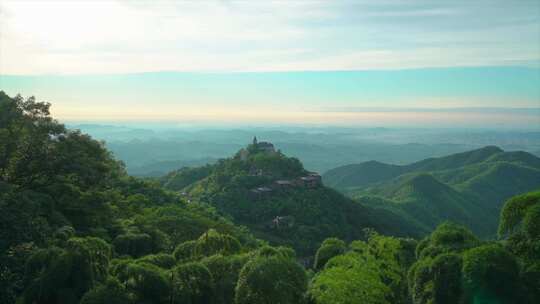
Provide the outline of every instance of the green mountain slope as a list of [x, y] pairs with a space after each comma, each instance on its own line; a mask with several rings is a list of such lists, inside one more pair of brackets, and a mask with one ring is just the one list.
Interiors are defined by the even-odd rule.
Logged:
[[[489, 146], [480, 149], [439, 158], [428, 159], [405, 166], [379, 164], [376, 168], [367, 163], [336, 168], [323, 177], [324, 181], [355, 199], [371, 206], [390, 210], [407, 218], [411, 221], [419, 222], [422, 227], [431, 229], [443, 220], [451, 220], [466, 225], [482, 236], [494, 235], [498, 222], [498, 218], [503, 202], [510, 197], [523, 192], [531, 191], [540, 187], [540, 158], [525, 152], [506, 152], [496, 147]], [[373, 172], [382, 167], [384, 172]]]
[[474, 150], [438, 158], [432, 158], [413, 163], [409, 165], [405, 166], [405, 171], [409, 172], [428, 171], [448, 170], [449, 169], [458, 168], [473, 164], [479, 163], [485, 161], [498, 154], [504, 153], [503, 149], [493, 146], [488, 146]]
[[455, 186], [464, 193], [477, 197], [480, 202], [482, 202], [484, 207], [496, 206], [498, 210], [502, 205], [503, 201], [516, 194], [530, 191], [539, 187], [540, 183], [540, 170], [535, 168], [523, 166], [506, 162], [497, 162], [488, 167], [485, 171], [461, 184]]
[[309, 255], [321, 241], [328, 237], [337, 237], [349, 240], [363, 237], [365, 228], [371, 228], [383, 233], [404, 236], [416, 236], [423, 233], [424, 229], [389, 210], [371, 208], [347, 198], [338, 192], [322, 185], [318, 176], [305, 170], [299, 160], [287, 157], [281, 153], [274, 151], [259, 150], [251, 144], [247, 149], [243, 149], [232, 158], [222, 160], [213, 166], [210, 174], [181, 190], [190, 200], [209, 204], [217, 208], [221, 213], [231, 216], [235, 222], [247, 226], [256, 237], [264, 239], [276, 244], [288, 245], [294, 247], [300, 255]]
[[531, 154], [524, 152], [505, 152], [498, 147], [488, 146], [483, 148], [471, 151], [449, 155], [444, 157], [427, 159], [407, 165], [400, 166], [373, 161], [365, 162], [358, 164], [353, 164], [340, 167], [327, 171], [323, 177], [325, 184], [337, 189], [344, 190], [351, 188], [362, 188], [378, 182], [386, 181], [403, 174], [414, 172], [425, 172], [454, 169], [487, 161], [502, 161], [507, 160], [520, 161], [540, 167], [540, 159]]
[[[325, 184], [331, 187], [342, 189], [350, 187], [354, 187], [367, 185], [381, 181], [390, 179], [399, 175], [405, 172], [404, 168], [401, 166], [387, 164], [375, 161], [370, 161], [359, 164], [354, 164], [340, 167], [326, 172], [323, 177]], [[359, 174], [359, 172], [364, 172], [367, 174]]]
[[[470, 226], [474, 225], [475, 216], [482, 212], [481, 206], [471, 197], [465, 194], [459, 192], [450, 186], [443, 183], [430, 174], [423, 173], [404, 175], [389, 183], [365, 191], [359, 198], [360, 201], [366, 201], [365, 195], [383, 197], [387, 200], [385, 208], [406, 216], [410, 219], [416, 219], [424, 228], [429, 229], [436, 226], [443, 221], [448, 220]], [[375, 207], [380, 207], [377, 201], [370, 200], [365, 203]], [[489, 233], [489, 229], [483, 229], [483, 233]]]

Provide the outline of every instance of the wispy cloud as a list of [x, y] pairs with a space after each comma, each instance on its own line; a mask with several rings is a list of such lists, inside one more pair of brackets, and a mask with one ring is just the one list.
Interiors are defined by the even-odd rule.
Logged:
[[[323, 108], [312, 112], [341, 113], [372, 113], [376, 112], [385, 113], [470, 113], [493, 114], [519, 114], [529, 116], [538, 117], [540, 114], [540, 108], [538, 107], [521, 108], [513, 107], [329, 107], [327, 108]], [[540, 119], [540, 118], [537, 118], [537, 123]]]
[[391, 69], [432, 67], [495, 65], [532, 65], [540, 63], [540, 4], [536, 1], [449, 1], [254, 1], [246, 2], [224, 1], [106, 1], [63, 1], [1, 0], [0, 5], [0, 74], [19, 74], [120, 73], [170, 70], [185, 71], [265, 71]]

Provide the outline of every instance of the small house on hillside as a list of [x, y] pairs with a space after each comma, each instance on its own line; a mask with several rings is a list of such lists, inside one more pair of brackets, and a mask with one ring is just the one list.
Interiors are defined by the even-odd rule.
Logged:
[[322, 179], [320, 175], [316, 173], [310, 173], [306, 176], [300, 177], [298, 180], [298, 184], [301, 186], [308, 188], [316, 188], [322, 185]]
[[288, 180], [276, 180], [273, 185], [273, 187], [279, 190], [286, 190], [291, 188], [294, 187], [294, 183], [292, 181]]
[[261, 169], [257, 168], [253, 166], [249, 169], [248, 175], [251, 176], [262, 176], [264, 175], [264, 171]]
[[249, 191], [249, 195], [251, 199], [257, 200], [266, 198], [266, 197], [270, 196], [273, 190], [271, 188], [267, 187], [259, 187], [252, 189]]

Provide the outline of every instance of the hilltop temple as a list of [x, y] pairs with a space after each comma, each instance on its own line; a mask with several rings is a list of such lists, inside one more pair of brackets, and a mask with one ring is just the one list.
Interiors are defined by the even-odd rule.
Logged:
[[252, 142], [253, 147], [254, 147], [260, 151], [271, 152], [275, 152], [275, 149], [273, 144], [269, 142], [258, 142], [256, 136], [253, 139], [253, 144]]
[[269, 153], [276, 153], [276, 150], [273, 144], [269, 142], [258, 142], [256, 135], [253, 139], [252, 144], [251, 144], [246, 148], [241, 149], [239, 153], [240, 160], [241, 159], [245, 161], [250, 154], [251, 153], [256, 153], [260, 152]]

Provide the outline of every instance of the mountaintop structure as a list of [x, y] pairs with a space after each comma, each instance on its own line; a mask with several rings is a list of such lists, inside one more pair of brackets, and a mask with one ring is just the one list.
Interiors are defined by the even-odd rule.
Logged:
[[263, 142], [258, 142], [256, 136], [254, 136], [252, 145], [255, 148], [259, 151], [270, 152], [275, 152], [275, 148], [273, 144], [269, 142], [261, 141]]

